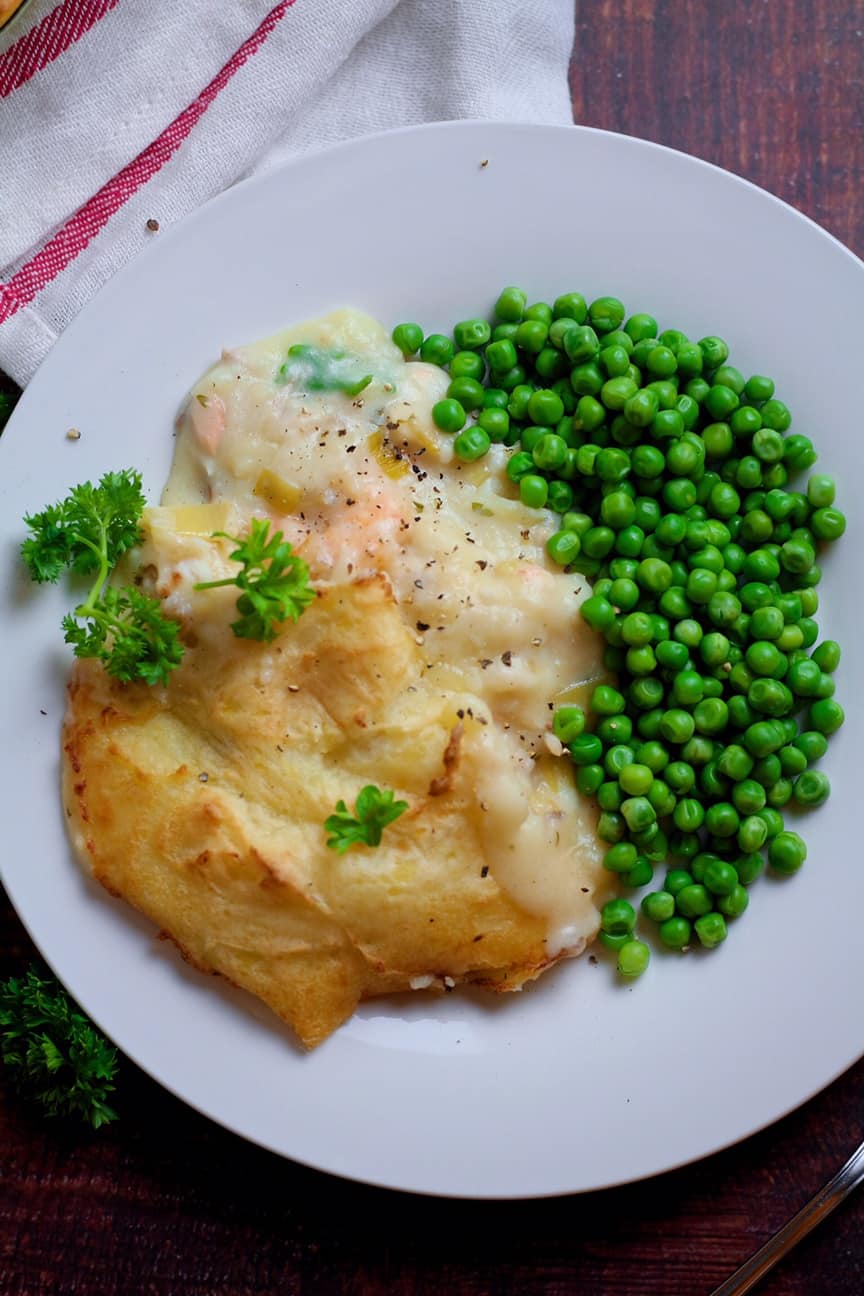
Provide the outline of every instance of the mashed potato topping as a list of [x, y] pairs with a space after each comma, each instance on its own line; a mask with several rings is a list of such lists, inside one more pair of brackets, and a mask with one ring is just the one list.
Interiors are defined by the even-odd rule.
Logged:
[[[370, 995], [470, 981], [498, 989], [516, 989], [560, 956], [579, 953], [598, 928], [598, 908], [610, 893], [590, 809], [574, 790], [571, 767], [550, 731], [553, 707], [577, 699], [602, 670], [595, 639], [578, 617], [583, 578], [563, 573], [544, 554], [554, 519], [511, 498], [502, 445], [474, 464], [459, 463], [429, 413], [448, 381], [437, 367], [405, 362], [380, 325], [354, 311], [341, 311], [225, 354], [194, 388], [180, 418], [174, 465], [160, 507], [147, 510], [139, 576], [181, 623], [187, 656], [164, 690], [117, 684], [92, 661], [75, 666], [66, 736], [66, 797], [75, 843], [99, 879], [150, 915], [198, 966], [222, 973], [261, 996], [313, 1046]], [[231, 542], [213, 533], [243, 534], [253, 517], [269, 518], [307, 562], [318, 597], [272, 644], [234, 638], [236, 587], [198, 591], [195, 584], [236, 574]], [[409, 806], [375, 848], [359, 846], [339, 856], [327, 848], [323, 822], [340, 798], [351, 805], [366, 782], [393, 789]]]

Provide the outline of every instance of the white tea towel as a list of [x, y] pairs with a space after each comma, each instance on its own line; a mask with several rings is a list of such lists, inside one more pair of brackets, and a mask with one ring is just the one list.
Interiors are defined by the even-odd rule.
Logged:
[[210, 0], [35, 0], [0, 39], [0, 368], [25, 384], [62, 330], [106, 280], [154, 236], [147, 219], [167, 225], [239, 179], [270, 168], [295, 153], [373, 131], [428, 121], [475, 117], [562, 123], [571, 120], [567, 75], [574, 25], [574, 0], [250, 0], [216, 5]]

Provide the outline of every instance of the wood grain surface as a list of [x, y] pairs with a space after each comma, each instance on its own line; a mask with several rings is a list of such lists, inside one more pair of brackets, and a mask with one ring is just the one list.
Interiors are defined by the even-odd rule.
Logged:
[[[423, 1199], [352, 1185], [295, 1166], [242, 1142], [193, 1113], [126, 1063], [121, 1078], [122, 1121], [97, 1135], [47, 1123], [0, 1085], [0, 1296], [83, 1296], [340, 1295], [385, 1296], [633, 1296], [705, 1296], [836, 1171], [864, 1134], [864, 1062], [788, 1118], [735, 1148], [652, 1181], [592, 1195], [526, 1203], [461, 1203]], [[710, 160], [760, 184], [814, 218], [860, 255], [864, 254], [864, 0], [586, 0], [579, 6], [571, 82], [575, 121], [659, 141]], [[860, 1296], [864, 1291], [864, 1196], [847, 1202], [760, 1287], [765, 1296]], [[33, 950], [5, 899], [0, 899], [0, 975], [20, 970]], [[670, 1095], [669, 1117], [700, 1100], [698, 1093]], [[842, 987], [843, 1011], [861, 1013], [857, 987]], [[731, 1084], [746, 1084], [746, 1076], [734, 1077], [735, 1040], [726, 1041]]]

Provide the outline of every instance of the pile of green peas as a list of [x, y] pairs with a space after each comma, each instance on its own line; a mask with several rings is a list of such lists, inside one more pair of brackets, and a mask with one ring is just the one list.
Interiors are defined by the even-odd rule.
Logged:
[[[617, 682], [596, 685], [588, 707], [560, 706], [552, 728], [573, 759], [577, 787], [599, 804], [598, 835], [607, 846], [603, 864], [631, 890], [650, 886], [657, 866], [669, 861], [662, 887], [644, 894], [640, 907], [666, 949], [716, 948], [748, 906], [748, 888], [768, 864], [777, 875], [795, 874], [807, 857], [804, 840], [784, 824], [782, 809], [819, 807], [831, 793], [828, 777], [815, 767], [845, 715], [833, 695], [840, 648], [832, 639], [816, 644], [820, 552], [846, 530], [831, 477], [814, 473], [800, 490], [791, 480], [818, 459], [809, 437], [789, 433], [791, 414], [767, 376], [746, 376], [729, 362], [729, 346], [717, 335], [695, 340], [643, 313], [627, 316], [622, 302], [607, 295], [589, 303], [577, 291], [530, 305], [522, 289], [508, 286], [496, 300], [493, 323], [477, 318], [456, 323], [451, 337], [403, 322], [391, 334], [402, 353], [449, 369], [450, 387], [431, 412], [438, 429], [454, 435], [454, 454], [467, 463], [483, 457], [495, 441], [511, 448], [505, 471], [525, 506], [550, 509], [562, 519], [546, 548], [553, 562], [594, 582], [580, 615], [605, 640], [604, 665]], [[649, 946], [636, 937], [637, 911], [621, 896], [602, 907], [600, 941], [616, 953], [621, 975], [636, 977], [649, 965]]]

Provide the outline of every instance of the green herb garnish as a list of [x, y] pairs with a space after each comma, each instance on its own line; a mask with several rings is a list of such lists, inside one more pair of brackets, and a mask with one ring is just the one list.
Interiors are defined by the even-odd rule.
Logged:
[[373, 374], [357, 375], [358, 359], [339, 349], [327, 350], [308, 344], [299, 343], [289, 347], [286, 361], [280, 368], [276, 377], [277, 384], [283, 384], [290, 381], [300, 390], [307, 392], [320, 391], [339, 391], [352, 398], [358, 396], [373, 380]]
[[0, 1056], [11, 1079], [18, 1089], [34, 1098], [53, 1116], [77, 1115], [95, 1129], [117, 1118], [117, 1113], [106, 1102], [107, 1095], [113, 1091], [117, 1064], [116, 1052], [77, 1009], [61, 986], [52, 978], [44, 978], [32, 967], [23, 978], [12, 978], [0, 983]]
[[159, 600], [146, 596], [133, 586], [118, 588], [107, 585], [112, 571], [119, 558], [141, 540], [140, 519], [145, 503], [140, 474], [131, 469], [105, 474], [95, 488], [89, 481], [75, 487], [64, 500], [24, 519], [32, 534], [23, 543], [20, 551], [34, 581], [55, 583], [64, 569], [95, 578], [85, 600], [62, 620], [65, 637], [77, 657], [95, 657], [101, 660], [109, 674], [123, 681], [139, 679], [149, 684], [164, 683], [184, 655], [177, 623], [163, 616]]
[[333, 835], [327, 839], [327, 846], [343, 854], [354, 845], [363, 844], [376, 847], [381, 841], [383, 829], [409, 809], [406, 801], [394, 801], [394, 792], [390, 790], [382, 791], [374, 785], [366, 785], [356, 799], [354, 816], [349, 812], [343, 799], [337, 802], [336, 812], [328, 817], [324, 824], [325, 831]]
[[281, 531], [269, 536], [270, 522], [252, 518], [249, 536], [238, 538], [219, 531], [215, 535], [229, 540], [238, 547], [229, 555], [231, 560], [242, 564], [242, 569], [235, 577], [195, 584], [196, 591], [236, 585], [242, 592], [236, 603], [240, 618], [230, 626], [237, 637], [269, 642], [273, 640], [284, 622], [289, 619], [295, 622], [317, 595], [310, 584], [308, 567], [284, 539]]

